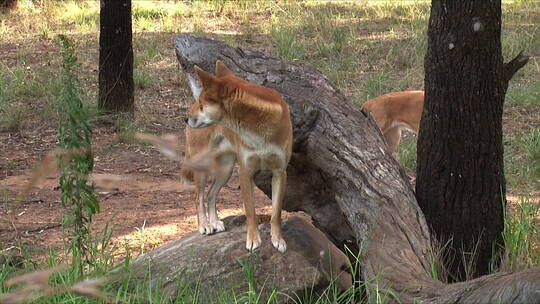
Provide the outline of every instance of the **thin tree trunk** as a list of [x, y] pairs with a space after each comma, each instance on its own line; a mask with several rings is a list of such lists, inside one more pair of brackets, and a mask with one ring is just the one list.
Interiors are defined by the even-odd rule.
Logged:
[[449, 272], [460, 275], [460, 279], [469, 278], [488, 273], [492, 262], [497, 259], [497, 254], [503, 246], [502, 233], [504, 224], [503, 213], [506, 203], [503, 159], [502, 126], [503, 104], [509, 76], [506, 72], [501, 51], [501, 1], [471, 1], [433, 0], [428, 31], [428, 49], [425, 61], [425, 102], [418, 142], [418, 154], [416, 196], [430, 227], [443, 244], [449, 240], [454, 258]]
[[[291, 211], [303, 210], [313, 217], [316, 225], [340, 246], [346, 244], [362, 246], [362, 276], [369, 283], [392, 289], [403, 303], [419, 302], [438, 303], [478, 302], [496, 298], [503, 303], [537, 299], [536, 291], [540, 286], [540, 268], [513, 274], [498, 274], [465, 283], [447, 285], [430, 278], [430, 235], [423, 215], [417, 204], [407, 177], [392, 156], [387, 151], [382, 135], [371, 118], [356, 107], [332, 85], [324, 75], [309, 65], [285, 62], [250, 49], [232, 48], [221, 42], [189, 35], [179, 35], [175, 40], [177, 57], [187, 77], [195, 98], [200, 90], [193, 68], [195, 64], [213, 73], [216, 59], [220, 59], [235, 73], [246, 80], [278, 90], [286, 99], [290, 107], [294, 130], [293, 156], [288, 168], [288, 179], [284, 205], [285, 209]], [[256, 177], [256, 183], [267, 195], [271, 196], [269, 175], [262, 173]]]
[[131, 0], [101, 0], [100, 21], [100, 37], [99, 41], [100, 45], [99, 70], [99, 108], [105, 112], [114, 113], [128, 113], [133, 114], [134, 108], [133, 54], [132, 41]]

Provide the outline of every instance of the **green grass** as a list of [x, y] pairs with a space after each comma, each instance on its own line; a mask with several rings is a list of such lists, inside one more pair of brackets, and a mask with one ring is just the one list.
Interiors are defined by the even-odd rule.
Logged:
[[384, 72], [368, 75], [364, 81], [362, 86], [362, 90], [365, 96], [365, 101], [372, 99], [390, 92], [395, 91], [391, 84], [389, 79], [390, 77], [388, 73]]
[[399, 152], [399, 161], [401, 165], [405, 170], [408, 174], [415, 175], [416, 167], [417, 145], [417, 137], [412, 135], [407, 138], [402, 139], [400, 143]]
[[128, 115], [123, 115], [121, 114], [114, 117], [114, 124], [117, 134], [118, 141], [124, 143], [132, 143], [137, 142], [135, 139], [135, 133], [144, 131], [144, 127], [137, 123], [133, 118]]
[[168, 16], [168, 12], [164, 9], [162, 7], [158, 7], [154, 6], [153, 5], [149, 6], [144, 5], [144, 3], [138, 3], [132, 7], [132, 18], [135, 20], [143, 19], [152, 20], [160, 20]]
[[[346, 94], [359, 103], [392, 90], [421, 89], [423, 85], [423, 58], [425, 53], [427, 21], [429, 14], [429, 1], [369, 1], [356, 3], [307, 1], [302, 3], [279, 1], [241, 1], [235, 2], [216, 0], [213, 1], [167, 2], [133, 1], [134, 33], [153, 33], [161, 31], [191, 31], [201, 35], [228, 32], [222, 39], [236, 46], [239, 41], [263, 41], [272, 43], [268, 51], [291, 61], [309, 61], [322, 71]], [[46, 20], [39, 20], [39, 36], [49, 37], [71, 28], [77, 33], [97, 33], [99, 6], [97, 2], [84, 2], [69, 0], [42, 6], [25, 3], [21, 10], [21, 16], [46, 16]], [[538, 49], [540, 40], [538, 26], [538, 3], [522, 1], [504, 4], [503, 42], [506, 57], [514, 55], [522, 48], [532, 55]], [[136, 36], [133, 45], [141, 44], [135, 51], [136, 61], [148, 62], [157, 47], [163, 50], [169, 49], [170, 45], [140, 43]], [[0, 19], [0, 28], [12, 35], [30, 32], [26, 23], [29, 18], [23, 18], [23, 26]], [[511, 87], [523, 88], [527, 78], [534, 79], [538, 72], [531, 63], [519, 76], [520, 80]], [[531, 88], [521, 92], [509, 92], [513, 99], [530, 104], [540, 99], [526, 93], [535, 89], [534, 83]], [[373, 82], [382, 77], [383, 78], [377, 89]]]
[[297, 41], [297, 37], [296, 33], [289, 29], [276, 28], [271, 31], [272, 40], [278, 52], [280, 57], [290, 61], [300, 60], [304, 58], [305, 52], [302, 46], [295, 41]]
[[532, 55], [536, 53], [540, 48], [540, 3], [537, 1], [515, 1], [512, 3], [505, 3], [503, 6], [503, 17], [502, 40], [503, 54], [507, 60], [512, 58], [518, 54], [520, 50], [525, 50], [527, 54]]
[[[41, 108], [38, 118], [45, 120], [56, 120], [58, 112], [55, 100], [60, 95], [60, 82], [53, 74], [53, 70], [41, 69], [34, 70], [25, 64], [27, 55], [19, 53], [20, 59], [19, 64], [13, 67], [0, 64], [0, 129], [6, 129], [10, 131], [16, 131], [21, 129], [25, 124], [28, 113], [31, 108]], [[82, 90], [81, 95], [86, 105], [89, 105], [89, 97], [86, 91]]]
[[151, 37], [143, 33], [137, 35], [137, 39], [134, 43], [134, 70], [133, 74], [134, 84], [136, 88], [143, 89], [158, 87], [158, 82], [153, 72], [152, 65], [164, 58], [160, 52], [160, 42], [159, 37]]
[[532, 132], [523, 136], [523, 143], [531, 169], [532, 173], [532, 178], [538, 180], [540, 179], [540, 127], [538, 127], [534, 129], [533, 128]]
[[[505, 247], [498, 256], [494, 256], [491, 265], [491, 273], [495, 273], [501, 271], [518, 271], [536, 266], [540, 264], [540, 252], [538, 248], [540, 245], [540, 227], [538, 224], [538, 218], [540, 214], [540, 202], [527, 194], [519, 197], [517, 203], [507, 204], [504, 213], [504, 225], [503, 236]], [[475, 277], [473, 271], [477, 256], [475, 249], [471, 252], [463, 252], [461, 256], [456, 257], [454, 252], [449, 249], [450, 239], [446, 244], [442, 244], [435, 240], [429, 253], [430, 273], [433, 278], [441, 281], [447, 284], [451, 280], [461, 280], [456, 278], [448, 271], [448, 267], [454, 259], [462, 259], [465, 266], [465, 281]]]
[[20, 129], [23, 125], [27, 105], [21, 101], [22, 99], [39, 97], [44, 94], [43, 90], [38, 81], [36, 81], [32, 74], [26, 70], [22, 65], [17, 65], [14, 69], [0, 64], [0, 129], [6, 129], [10, 131], [15, 131]]
[[155, 84], [154, 76], [152, 76], [147, 68], [135, 68], [133, 74], [134, 84], [136, 88], [143, 89], [149, 88], [154, 86]]
[[134, 64], [137, 68], [137, 66], [144, 66], [150, 63], [155, 60], [159, 59], [160, 55], [160, 51], [159, 48], [161, 47], [159, 39], [152, 38], [143, 34], [139, 34], [136, 38], [138, 38], [134, 42], [133, 49], [134, 47]]
[[[315, 293], [313, 288], [319, 288], [306, 282], [307, 289], [301, 294], [283, 295], [273, 286], [256, 286], [255, 275], [258, 270], [254, 259], [256, 252], [246, 258], [238, 261], [244, 272], [244, 281], [234, 288], [219, 287], [215, 290], [216, 294], [209, 297], [199, 288], [197, 278], [190, 278], [180, 271], [176, 278], [178, 294], [174, 297], [170, 297], [161, 287], [159, 278], [154, 278], [156, 283], [150, 289], [148, 283], [151, 276], [152, 265], [148, 264], [142, 280], [140, 274], [135, 275], [129, 253], [123, 262], [114, 266], [109, 261], [97, 260], [93, 271], [88, 274], [88, 278], [105, 279], [110, 278], [111, 282], [102, 284], [99, 294], [106, 296], [114, 303], [203, 303], [228, 304], [232, 303], [253, 304], [278, 304], [284, 299], [288, 299], [290, 303], [321, 304], [338, 304], [361, 303], [367, 302], [381, 304], [395, 301], [400, 296], [387, 289], [382, 287], [376, 277], [368, 282], [355, 280], [355, 286], [343, 292], [339, 291], [334, 280], [319, 293]], [[7, 262], [0, 265], [0, 281], [5, 281], [12, 277], [37, 270], [61, 265], [64, 261], [53, 251], [49, 251], [44, 261], [40, 264], [31, 263], [30, 258], [26, 256], [22, 262], [17, 264], [9, 262], [11, 258], [7, 257]], [[43, 297], [32, 303], [102, 303], [102, 301], [91, 299], [69, 292], [63, 292], [51, 296]], [[54, 287], [63, 286], [70, 286], [84, 279], [69, 267], [52, 275], [48, 281], [49, 285]], [[360, 253], [353, 255], [352, 273], [359, 273], [360, 261]], [[14, 291], [21, 287], [8, 287], [2, 284], [0, 288], [0, 299], [7, 293]], [[110, 252], [102, 251], [103, 256], [110, 256]], [[367, 297], [366, 290], [369, 290], [369, 297]], [[239, 288], [246, 290], [241, 293]], [[218, 287], [221, 282], [215, 282]]]
[[[270, 18], [271, 24], [261, 29], [270, 35], [273, 46], [279, 56], [290, 61], [307, 60], [317, 67], [347, 95], [360, 104], [364, 101], [392, 91], [408, 89], [422, 89], [423, 61], [427, 41], [425, 37], [429, 7], [425, 2], [411, 2], [396, 4], [383, 3], [379, 4], [375, 2], [356, 6], [340, 4], [335, 2], [323, 3], [309, 2], [304, 4], [291, 4], [275, 12]], [[381, 19], [385, 22], [372, 22]]]
[[532, 106], [540, 109], [540, 79], [536, 78], [538, 79], [533, 79], [524, 83], [520, 83], [516, 85], [511, 85], [506, 97], [509, 103], [513, 105], [522, 106]]
[[505, 171], [508, 187], [519, 193], [533, 193], [538, 190], [540, 183], [540, 129], [538, 127], [525, 134], [515, 137], [506, 137], [504, 141], [505, 145]]
[[61, 4], [62, 5], [58, 8], [62, 11], [57, 13], [61, 16], [63, 22], [74, 22], [78, 32], [83, 33], [96, 32], [99, 28], [99, 3], [72, 1], [67, 1]]
[[529, 197], [522, 197], [517, 204], [513, 206], [512, 210], [506, 212], [505, 217], [505, 224], [503, 234], [506, 247], [502, 258], [501, 269], [505, 271], [511, 271], [519, 270], [540, 264], [540, 253], [537, 248], [540, 246], [540, 227], [538, 226], [537, 219], [540, 213], [540, 201], [535, 201]]
[[0, 77], [2, 77], [2, 93], [3, 99], [14, 99], [18, 97], [41, 97], [45, 95], [45, 91], [41, 82], [36, 77], [35, 73], [21, 64], [20, 64], [12, 68], [5, 66], [0, 66]]

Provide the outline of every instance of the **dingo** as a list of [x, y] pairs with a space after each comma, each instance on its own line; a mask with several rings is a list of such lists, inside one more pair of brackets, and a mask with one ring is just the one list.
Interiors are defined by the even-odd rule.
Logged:
[[419, 129], [420, 121], [423, 109], [424, 99], [424, 91], [405, 91], [386, 94], [363, 103], [362, 108], [370, 111], [381, 130], [393, 155], [397, 157], [397, 151], [401, 136], [402, 129], [407, 129], [417, 134]]
[[[222, 186], [226, 184], [231, 175], [236, 161], [238, 161], [241, 196], [247, 221], [247, 232], [246, 249], [251, 250], [258, 248], [261, 243], [253, 200], [254, 174], [260, 170], [272, 170], [272, 199], [271, 238], [273, 246], [280, 252], [286, 252], [286, 243], [283, 239], [281, 229], [281, 212], [287, 175], [286, 170], [292, 151], [292, 127], [288, 105], [277, 91], [248, 82], [234, 75], [219, 59], [216, 63], [216, 77], [195, 66], [196, 73], [202, 85], [201, 94], [189, 111], [189, 117], [186, 121], [189, 126], [185, 128], [186, 138], [186, 148], [185, 159], [192, 164], [182, 166], [182, 176], [195, 182], [195, 197], [198, 208], [198, 224], [200, 234], [210, 234], [225, 230], [223, 223], [218, 218], [216, 208], [217, 195]], [[207, 162], [202, 154], [211, 159], [217, 169], [212, 171], [194, 170], [198, 162]], [[214, 178], [208, 193], [208, 218], [204, 204], [204, 191], [208, 177]]]

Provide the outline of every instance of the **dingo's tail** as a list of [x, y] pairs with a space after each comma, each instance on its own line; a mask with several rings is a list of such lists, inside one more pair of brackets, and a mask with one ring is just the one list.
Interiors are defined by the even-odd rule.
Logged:
[[183, 181], [193, 181], [194, 179], [194, 171], [190, 168], [184, 165], [181, 166], [180, 174]]

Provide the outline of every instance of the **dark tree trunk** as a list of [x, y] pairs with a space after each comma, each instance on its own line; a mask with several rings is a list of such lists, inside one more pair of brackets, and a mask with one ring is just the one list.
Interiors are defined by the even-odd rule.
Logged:
[[[382, 135], [372, 119], [356, 107], [331, 84], [324, 75], [309, 65], [285, 62], [250, 49], [232, 48], [221, 42], [189, 35], [180, 35], [175, 40], [177, 57], [195, 96], [200, 89], [192, 66], [197, 65], [210, 72], [214, 72], [216, 59], [220, 59], [235, 73], [246, 80], [278, 90], [286, 99], [290, 107], [294, 130], [293, 156], [288, 168], [288, 179], [284, 205], [285, 209], [290, 211], [303, 210], [310, 214], [319, 228], [332, 238], [337, 245], [360, 243], [363, 247], [362, 256], [362, 276], [367, 281], [394, 290], [401, 302], [406, 303], [417, 301], [427, 303], [468, 303], [495, 300], [505, 303], [532, 301], [537, 298], [536, 290], [540, 287], [540, 277], [538, 268], [513, 274], [502, 273], [459, 284], [446, 285], [431, 278], [429, 256], [431, 250], [430, 235], [423, 215], [417, 204], [407, 177], [394, 159], [387, 151]], [[256, 185], [269, 195], [271, 181], [267, 174], [259, 174], [256, 179]]]
[[9, 10], [14, 9], [16, 8], [18, 4], [18, 0], [0, 0], [0, 9], [7, 9]]
[[[508, 82], [515, 71], [526, 63], [526, 57], [517, 57], [522, 65], [510, 71], [503, 63], [501, 48], [501, 1], [473, 1], [433, 0], [428, 31], [428, 48], [425, 61], [425, 101], [418, 142], [418, 154], [416, 196], [430, 227], [437, 238], [444, 243], [449, 240], [454, 258], [450, 268], [450, 273], [459, 274], [462, 280], [467, 273], [469, 277], [488, 273], [491, 261], [496, 260], [496, 253], [502, 248], [503, 212], [506, 204], [505, 193], [505, 180], [503, 168], [502, 119], [504, 99]], [[475, 256], [475, 261], [470, 264], [464, 260], [470, 259], [471, 253]]]
[[133, 54], [132, 41], [131, 0], [101, 0], [100, 19], [100, 39], [99, 76], [99, 108], [104, 111], [110, 113], [128, 113], [133, 114], [134, 108]]

